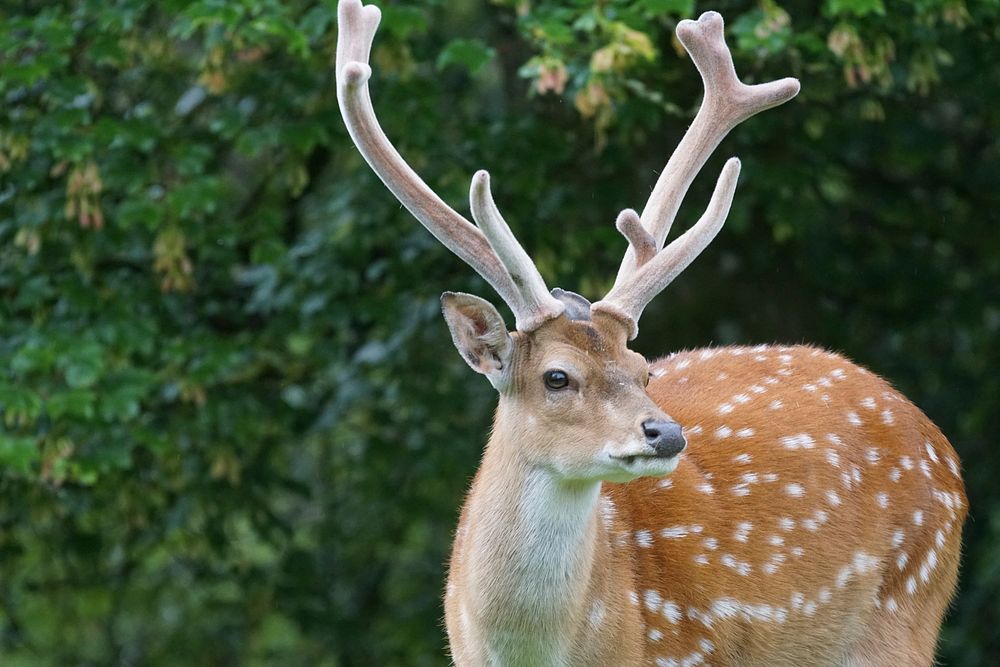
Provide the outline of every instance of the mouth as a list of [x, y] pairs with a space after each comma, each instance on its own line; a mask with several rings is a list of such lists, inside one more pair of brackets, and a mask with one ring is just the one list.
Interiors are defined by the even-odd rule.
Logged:
[[680, 455], [676, 454], [669, 457], [664, 457], [653, 454], [638, 453], [626, 455], [610, 456], [611, 460], [621, 466], [624, 470], [633, 475], [657, 477], [672, 473], [676, 468], [679, 462]]

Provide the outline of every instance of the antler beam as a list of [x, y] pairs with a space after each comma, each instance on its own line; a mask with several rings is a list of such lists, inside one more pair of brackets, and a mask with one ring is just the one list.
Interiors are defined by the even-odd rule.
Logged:
[[482, 232], [437, 196], [405, 161], [392, 145], [379, 125], [371, 102], [368, 83], [372, 73], [369, 63], [370, 50], [381, 16], [380, 10], [373, 5], [363, 6], [360, 0], [340, 0], [338, 7], [338, 38], [336, 68], [338, 101], [350, 135], [364, 158], [397, 199], [440, 241], [480, 274], [512, 309], [519, 330], [529, 331], [563, 312], [565, 306], [549, 294], [543, 279], [498, 212], [490, 194], [486, 172], [478, 172], [472, 184], [472, 208], [480, 212], [476, 219], [484, 226]]
[[[739, 160], [731, 159], [726, 163], [705, 214], [691, 229], [661, 251], [679, 207], [694, 178], [723, 138], [739, 123], [760, 112], [786, 102], [798, 93], [800, 86], [798, 80], [791, 78], [755, 85], [744, 85], [737, 76], [730, 51], [725, 43], [723, 18], [717, 12], [705, 12], [697, 21], [687, 20], [679, 22], [676, 31], [678, 38], [690, 55], [702, 78], [705, 90], [704, 100], [692, 124], [669, 159], [651, 194], [640, 219], [645, 235], [641, 234], [628, 222], [630, 231], [623, 230], [620, 216], [618, 225], [630, 242], [612, 290], [599, 302], [593, 305], [594, 310], [611, 313], [629, 324], [632, 338], [637, 334], [637, 323], [644, 308], [655, 295], [664, 288], [710, 243], [724, 223], [732, 201], [739, 173]], [[648, 238], [652, 239], [654, 256], [649, 260]]]

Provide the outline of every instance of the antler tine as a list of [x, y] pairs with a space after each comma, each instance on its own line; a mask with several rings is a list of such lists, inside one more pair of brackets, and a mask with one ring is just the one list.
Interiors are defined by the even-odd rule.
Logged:
[[532, 330], [546, 320], [563, 312], [565, 305], [550, 294], [543, 279], [534, 263], [517, 240], [495, 204], [490, 188], [490, 177], [488, 171], [480, 170], [473, 177], [470, 189], [470, 205], [474, 220], [485, 235], [494, 251], [509, 272], [523, 299], [526, 320], [522, 322], [519, 315], [518, 330]]
[[629, 328], [629, 338], [634, 339], [638, 332], [638, 322], [646, 305], [684, 270], [711, 242], [721, 229], [729, 213], [735, 192], [741, 165], [737, 158], [730, 158], [722, 170], [709, 204], [701, 218], [694, 225], [662, 251], [640, 265], [628, 281], [614, 287], [603, 299], [592, 306], [592, 310], [607, 313], [624, 322]]
[[[564, 305], [549, 295], [540, 276], [532, 265], [533, 275], [526, 271], [524, 263], [531, 263], [504, 223], [507, 237], [501, 235], [492, 241], [480, 230], [440, 199], [409, 166], [392, 145], [377, 122], [367, 85], [372, 73], [368, 60], [372, 44], [381, 16], [380, 10], [373, 5], [363, 6], [360, 0], [340, 0], [338, 7], [339, 28], [336, 69], [338, 101], [350, 135], [364, 158], [397, 199], [442, 243], [478, 272], [514, 311], [518, 329], [527, 331], [562, 313]], [[503, 254], [518, 257], [513, 277], [501, 258]], [[528, 275], [525, 288], [520, 282]]]
[[[723, 18], [717, 12], [705, 12], [697, 21], [687, 20], [678, 23], [676, 34], [691, 56], [702, 78], [705, 90], [704, 99], [692, 124], [669, 159], [652, 192], [640, 219], [645, 235], [652, 239], [654, 253], [662, 247], [681, 203], [691, 183], [710, 155], [732, 128], [755, 114], [786, 102], [798, 93], [800, 86], [798, 80], [791, 78], [755, 85], [742, 84], [736, 73], [731, 53], [725, 43]], [[727, 162], [718, 181], [708, 208], [698, 223], [651, 259], [643, 257], [648, 250], [639, 251], [642, 244], [632, 241], [643, 237], [635, 229], [625, 233], [630, 242], [612, 290], [592, 309], [609, 313], [626, 322], [632, 338], [637, 334], [637, 323], [645, 306], [705, 249], [724, 224], [734, 194], [739, 172], [739, 161], [734, 158]]]
[[628, 240], [630, 248], [634, 254], [637, 268], [640, 268], [656, 254], [658, 249], [653, 238], [642, 225], [639, 215], [632, 209], [626, 209], [620, 212], [616, 220], [616, 229]]
[[[786, 102], [798, 93], [800, 86], [797, 79], [791, 78], [755, 85], [744, 85], [737, 76], [730, 51], [725, 43], [723, 18], [716, 12], [705, 12], [697, 21], [685, 20], [677, 24], [676, 35], [690, 55], [702, 78], [705, 90], [704, 99], [694, 120], [664, 168], [643, 210], [641, 218], [643, 225], [655, 239], [657, 248], [662, 248], [678, 209], [691, 183], [710, 155], [732, 128], [755, 114]], [[637, 269], [633, 254], [628, 252], [622, 263], [616, 282], [616, 288]]]

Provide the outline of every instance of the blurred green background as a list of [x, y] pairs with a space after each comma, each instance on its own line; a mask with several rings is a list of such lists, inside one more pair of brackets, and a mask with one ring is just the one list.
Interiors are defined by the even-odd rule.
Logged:
[[[453, 525], [486, 436], [495, 394], [455, 353], [437, 306], [442, 290], [463, 290], [500, 300], [398, 205], [350, 146], [337, 109], [332, 64], [336, 38], [336, 3], [265, 0], [0, 2], [0, 665], [446, 665], [439, 598]], [[942, 665], [993, 665], [1000, 655], [1000, 491], [996, 486], [1000, 424], [1000, 6], [996, 0], [728, 0], [484, 1], [387, 2], [373, 57], [375, 106], [390, 137], [429, 183], [462, 212], [474, 170], [490, 169], [498, 203], [549, 282], [598, 298], [609, 287], [625, 246], [612, 224], [619, 209], [640, 206], [698, 105], [701, 81], [671, 36], [677, 20], [714, 8], [724, 14], [738, 70], [748, 83], [793, 74], [804, 83], [800, 97], [737, 128], [697, 181], [677, 223], [681, 230], [700, 215], [725, 156], [740, 155], [745, 166], [730, 221], [709, 250], [647, 310], [636, 348], [650, 356], [707, 344], [808, 341], [840, 351], [888, 378], [943, 427], [963, 459], [971, 501], [960, 593], [943, 634]]]

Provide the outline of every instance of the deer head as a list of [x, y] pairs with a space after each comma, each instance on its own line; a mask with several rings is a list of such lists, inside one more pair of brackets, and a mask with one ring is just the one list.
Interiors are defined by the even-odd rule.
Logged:
[[685, 442], [680, 427], [647, 396], [648, 367], [644, 358], [628, 349], [627, 343], [636, 336], [642, 311], [713, 239], [726, 219], [736, 188], [741, 163], [734, 157], [725, 164], [705, 214], [688, 230], [664, 249], [666, 237], [687, 189], [714, 149], [732, 128], [750, 116], [793, 98], [800, 88], [797, 80], [789, 78], [758, 85], [744, 85], [738, 78], [724, 40], [722, 16], [712, 11], [678, 24], [677, 34], [702, 76], [706, 94], [696, 117], [660, 176], [641, 215], [630, 209], [619, 214], [616, 225], [629, 243], [614, 285], [604, 298], [593, 304], [574, 293], [548, 289], [538, 270], [514, 236], [491, 197], [489, 174], [479, 170], [471, 180], [470, 203], [474, 225], [446, 204], [412, 170], [390, 143], [376, 120], [369, 93], [369, 54], [380, 17], [379, 9], [356, 0], [340, 0], [336, 71], [338, 98], [350, 135], [366, 160], [396, 197], [432, 234], [479, 273], [511, 308], [516, 320], [516, 331], [509, 333], [498, 311], [485, 300], [466, 294], [445, 293], [441, 301], [455, 345], [469, 366], [486, 377], [501, 395], [496, 428], [509, 432], [502, 442], [533, 444], [519, 454], [567, 479], [625, 481], [640, 476], [658, 476], [672, 472]]

